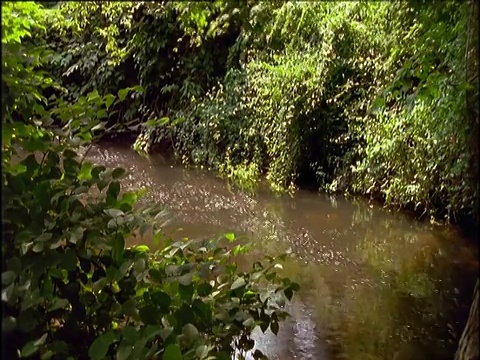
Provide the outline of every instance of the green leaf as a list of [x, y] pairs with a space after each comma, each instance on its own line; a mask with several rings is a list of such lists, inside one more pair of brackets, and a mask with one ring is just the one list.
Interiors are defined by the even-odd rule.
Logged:
[[35, 346], [40, 346], [44, 345], [48, 336], [48, 333], [43, 334], [39, 339], [37, 339], [34, 343]]
[[[125, 192], [122, 197], [121, 200], [122, 203], [126, 203], [127, 204], [132, 205], [136, 202], [138, 197], [137, 196], [134, 192]], [[144, 225], [146, 224], [142, 224], [142, 226]], [[141, 234], [143, 237], [142, 233]], [[149, 225], [148, 223], [147, 225]]]
[[153, 325], [148, 325], [144, 330], [144, 337], [148, 340], [149, 340], [161, 334], [163, 329], [163, 325], [159, 325], [151, 326]]
[[182, 333], [187, 341], [192, 342], [196, 340], [199, 336], [199, 332], [196, 327], [192, 324], [189, 323], [189, 324], [184, 325], [182, 329]]
[[204, 303], [200, 298], [199, 300], [198, 298], [194, 300], [192, 304], [192, 308], [194, 312], [204, 323], [208, 323], [211, 321], [212, 315], [212, 310], [210, 304]]
[[157, 269], [153, 268], [149, 270], [149, 275], [151, 279], [152, 280], [156, 282], [161, 283], [163, 282], [163, 278], [162, 273]]
[[11, 165], [9, 166], [8, 171], [13, 175], [18, 175], [27, 171], [27, 167], [25, 165], [18, 163], [17, 164]]
[[122, 168], [116, 168], [112, 173], [112, 178], [116, 180], [121, 178], [126, 174], [126, 170]]
[[173, 344], [170, 344], [165, 350], [165, 351], [162, 357], [163, 360], [182, 360], [182, 355], [180, 349], [177, 345]]
[[140, 333], [135, 327], [128, 325], [123, 330], [123, 334], [124, 340], [130, 344], [134, 344], [138, 341], [140, 337]]
[[294, 282], [292, 282], [290, 286], [293, 291], [298, 292], [300, 289], [300, 285], [298, 283]]
[[279, 323], [275, 321], [275, 322], [272, 321], [270, 325], [270, 328], [272, 332], [276, 335], [278, 335], [279, 327]]
[[113, 265], [112, 265], [108, 267], [106, 271], [106, 277], [107, 281], [113, 281], [115, 277], [117, 272], [117, 268]]
[[227, 240], [229, 240], [229, 242], [234, 242], [235, 240], [235, 234], [231, 232], [229, 233], [227, 233], [224, 235]]
[[80, 226], [76, 226], [71, 232], [71, 235], [69, 239], [69, 242], [76, 244], [78, 241], [83, 239], [84, 230], [86, 230]]
[[[193, 286], [191, 283], [188, 285], [184, 285], [180, 283], [178, 289], [181, 299], [185, 301], [190, 302], [193, 296], [194, 292]], [[191, 281], [191, 277], [190, 275], [190, 279]]]
[[105, 97], [105, 104], [107, 108], [108, 109], [113, 103], [115, 99], [115, 96], [111, 94], [107, 94]]
[[265, 322], [261, 322], [260, 325], [260, 329], [261, 329], [263, 333], [265, 333], [269, 326], [269, 322], [263, 321]]
[[42, 234], [35, 239], [35, 242], [44, 242], [51, 239], [51, 238], [53, 234], [51, 233], [44, 233]]
[[120, 101], [123, 101], [126, 97], [128, 95], [129, 89], [122, 89], [118, 91], [118, 97]]
[[292, 288], [288, 287], [290, 288], [285, 289], [284, 292], [285, 295], [290, 302], [293, 297], [293, 292]]
[[61, 203], [61, 214], [64, 215], [68, 212], [70, 204], [69, 200], [68, 198], [64, 198]]
[[116, 275], [116, 281], [118, 281], [120, 280], [126, 275], [130, 268], [132, 263], [128, 261], [126, 261], [122, 263]]
[[62, 267], [68, 271], [76, 271], [77, 262], [78, 262], [77, 256], [74, 250], [70, 249], [69, 248], [61, 258], [61, 263]]
[[90, 189], [86, 186], [78, 186], [80, 187], [76, 187], [73, 192], [74, 195], [78, 195], [80, 194], [87, 193], [89, 190]]
[[245, 327], [249, 328], [253, 328], [256, 324], [255, 320], [251, 317], [247, 319], [242, 323]]
[[50, 312], [58, 309], [63, 308], [69, 304], [69, 302], [67, 299], [57, 298], [56, 298], [54, 302], [47, 310], [47, 312]]
[[70, 149], [66, 149], [65, 151], [64, 149], [63, 156], [67, 159], [72, 159], [76, 157], [77, 157], [77, 153], [74, 151]]
[[213, 288], [209, 283], [201, 283], [197, 288], [197, 294], [202, 297], [204, 297], [210, 295]]
[[190, 285], [192, 281], [192, 273], [188, 273], [183, 275], [178, 278], [178, 281], [181, 285], [186, 286]]
[[115, 340], [115, 334], [112, 330], [96, 338], [90, 347], [88, 353], [89, 357], [93, 360], [103, 360], [106, 356], [110, 346]]
[[122, 262], [123, 258], [125, 249], [125, 239], [122, 234], [117, 234], [117, 236], [115, 237], [112, 249], [112, 257], [114, 261], [114, 263], [118, 265], [119, 267]]
[[169, 327], [161, 329], [160, 335], [163, 340], [165, 341], [173, 332], [173, 328]]
[[32, 247], [33, 252], [38, 253], [42, 252], [44, 249], [44, 247], [45, 243], [43, 242], [38, 242], [34, 244], [33, 249]]
[[165, 268], [165, 272], [167, 276], [175, 276], [180, 274], [181, 272], [181, 265], [169, 265]]
[[124, 342], [122, 342], [117, 349], [116, 360], [127, 360], [132, 352], [132, 345], [128, 343]]
[[142, 338], [136, 342], [133, 348], [133, 353], [132, 351], [131, 358], [134, 359], [140, 359], [140, 356], [144, 349], [146, 345], [148, 340], [144, 338]]
[[136, 245], [138, 246], [134, 246], [133, 249], [134, 251], [145, 252], [150, 252], [150, 248], [146, 245]]
[[246, 285], [246, 282], [244, 278], [242, 277], [238, 277], [233, 283], [230, 288], [232, 290], [234, 290]]
[[169, 118], [167, 117], [162, 117], [164, 118], [156, 119], [150, 119], [145, 122], [142, 126], [147, 127], [153, 127], [153, 128], [161, 126], [169, 122]]
[[26, 344], [23, 347], [21, 351], [21, 356], [24, 357], [29, 357], [36, 353], [38, 350], [38, 346], [36, 346], [34, 341], [31, 341]]
[[197, 358], [201, 360], [206, 358], [208, 355], [208, 347], [205, 345], [201, 345], [196, 348], [195, 353], [197, 357]]
[[262, 303], [266, 301], [271, 295], [275, 293], [276, 292], [272, 289], [264, 289], [260, 291], [260, 300]]
[[32, 248], [34, 244], [33, 242], [28, 242], [30, 243], [22, 243], [21, 245], [22, 255], [24, 255]]
[[[100, 123], [92, 127], [91, 130], [92, 131], [104, 130], [106, 126], [106, 122], [100, 122]], [[96, 115], [99, 120], [107, 115], [107, 112], [103, 109], [102, 109], [98, 111]]]
[[41, 360], [47, 360], [54, 356], [56, 354], [51, 350], [49, 350], [46, 352], [41, 356]]
[[16, 278], [16, 273], [13, 271], [7, 271], [2, 273], [2, 285], [7, 286], [11, 284]]
[[87, 99], [89, 102], [92, 101], [96, 100], [100, 98], [100, 96], [98, 92], [98, 90], [95, 90], [91, 92], [87, 95]]
[[93, 163], [86, 161], [84, 161], [79, 172], [78, 177], [79, 180], [88, 180], [92, 178], [91, 172], [93, 168]]
[[12, 124], [3, 122], [2, 125], [2, 141], [4, 145], [10, 145], [11, 140], [13, 136], [15, 133], [14, 125]]
[[11, 332], [12, 331], [16, 328], [17, 324], [17, 319], [12, 316], [8, 316], [2, 319], [2, 332], [7, 333]]
[[144, 92], [144, 88], [140, 85], [136, 85], [131, 88], [133, 90], [141, 93]]
[[38, 325], [37, 321], [34, 317], [35, 313], [31, 308], [27, 310], [20, 313], [19, 317], [17, 319], [18, 324], [18, 328], [23, 332], [25, 333], [29, 333], [31, 331]]
[[116, 218], [120, 216], [124, 215], [124, 212], [118, 209], [112, 208], [111, 209], [107, 209], [103, 211], [108, 215], [113, 218]]
[[94, 293], [99, 293], [104, 287], [107, 281], [106, 278], [102, 278], [92, 284], [92, 289]]
[[96, 180], [100, 179], [100, 174], [106, 170], [106, 167], [102, 165], [98, 166], [94, 166], [91, 173], [92, 174], [92, 178]]
[[120, 190], [120, 183], [116, 181], [112, 182], [111, 182], [107, 191], [107, 196], [116, 201], [118, 197]]
[[157, 309], [152, 305], [148, 305], [139, 310], [139, 315], [142, 322], [147, 325], [156, 325], [160, 319], [159, 320], [160, 315]]
[[134, 266], [135, 273], [141, 273], [145, 270], [146, 266], [146, 262], [144, 258], [140, 258], [136, 260]]
[[72, 158], [66, 158], [63, 163], [64, 165], [64, 169], [66, 173], [67, 174], [73, 176], [77, 175], [78, 177], [78, 172], [80, 169], [80, 163], [74, 159]]

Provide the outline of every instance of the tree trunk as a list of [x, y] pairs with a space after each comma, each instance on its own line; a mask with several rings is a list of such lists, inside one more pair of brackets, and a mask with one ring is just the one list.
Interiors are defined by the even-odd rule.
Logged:
[[474, 291], [473, 302], [471, 306], [469, 316], [465, 328], [461, 337], [457, 351], [455, 356], [455, 360], [476, 360], [480, 359], [479, 342], [479, 321], [480, 323], [479, 314], [479, 300], [480, 302], [479, 293], [479, 280], [477, 277], [477, 280]]
[[[480, 178], [479, 170], [480, 152], [478, 139], [479, 135], [480, 118], [479, 109], [479, 92], [480, 88], [479, 67], [479, 52], [478, 1], [472, 1], [470, 9], [470, 14], [468, 22], [468, 31], [466, 47], [466, 81], [471, 87], [467, 90], [466, 97], [466, 108], [469, 124], [471, 128], [472, 151], [473, 155], [471, 159], [471, 170], [473, 174], [473, 184], [478, 195]], [[478, 211], [478, 196], [477, 197], [474, 216], [478, 218], [480, 215]]]
[[[479, 114], [478, 110], [479, 102], [479, 65], [478, 26], [478, 1], [471, 1], [470, 14], [468, 24], [468, 38], [466, 46], [466, 75], [467, 81], [472, 87], [466, 94], [468, 119], [472, 130], [472, 149], [473, 153], [472, 162], [472, 171], [474, 175], [474, 182], [478, 195], [479, 167], [478, 169], [479, 155], [478, 137], [479, 135]], [[455, 356], [455, 360], [475, 360], [480, 359], [479, 340], [479, 325], [480, 321], [479, 316], [479, 284], [480, 278], [477, 278], [476, 284], [474, 289], [473, 300], [470, 310], [466, 326], [460, 339], [458, 348]], [[478, 217], [479, 215], [477, 206], [475, 206], [476, 210], [474, 216]]]

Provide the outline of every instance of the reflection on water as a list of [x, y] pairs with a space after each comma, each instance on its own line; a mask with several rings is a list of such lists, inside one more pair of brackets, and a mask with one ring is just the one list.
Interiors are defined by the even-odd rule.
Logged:
[[451, 359], [468, 312], [469, 298], [478, 269], [477, 252], [455, 230], [418, 223], [399, 213], [392, 213], [364, 202], [300, 191], [292, 198], [288, 196], [276, 197], [264, 189], [253, 195], [229, 187], [224, 181], [206, 173], [165, 165], [160, 158], [145, 159], [126, 148], [112, 146], [93, 147], [88, 156], [95, 162], [108, 166], [123, 166], [131, 171], [123, 186], [132, 189], [148, 187], [150, 191], [144, 200], [164, 204], [171, 213], [173, 223], [165, 228], [166, 234], [176, 237], [210, 237], [232, 230], [254, 244], [251, 254], [245, 260], [244, 267], [266, 253], [274, 255], [285, 252], [290, 254], [283, 270], [302, 285], [302, 289], [288, 309], [292, 316], [281, 327], [279, 335], [256, 333], [257, 347], [273, 359]]

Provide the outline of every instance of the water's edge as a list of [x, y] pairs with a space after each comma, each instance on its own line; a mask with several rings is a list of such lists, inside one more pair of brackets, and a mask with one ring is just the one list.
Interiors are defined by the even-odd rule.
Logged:
[[245, 193], [212, 174], [168, 165], [158, 157], [144, 158], [125, 146], [110, 143], [93, 147], [88, 155], [89, 159], [106, 166], [122, 166], [131, 171], [122, 185], [130, 189], [147, 187], [151, 189], [145, 200], [165, 204], [171, 213], [174, 223], [164, 230], [171, 236], [208, 237], [232, 230], [255, 244], [249, 262], [266, 254], [290, 253], [284, 268], [288, 275], [301, 283], [303, 289], [288, 309], [292, 316], [282, 325], [278, 338], [271, 334], [256, 334], [257, 346], [272, 359], [388, 359], [452, 359], [467, 314], [471, 294], [478, 269], [478, 258], [475, 245], [454, 228], [415, 221], [412, 217], [397, 211], [391, 212], [374, 203], [369, 203], [361, 199], [326, 195], [300, 190], [293, 196], [274, 196], [269, 191], [261, 190], [255, 194]]

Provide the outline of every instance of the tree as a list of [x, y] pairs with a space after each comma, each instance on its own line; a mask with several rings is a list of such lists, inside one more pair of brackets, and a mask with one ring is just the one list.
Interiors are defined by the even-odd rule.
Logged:
[[464, 330], [459, 343], [458, 349], [455, 356], [455, 360], [474, 360], [480, 358], [479, 341], [479, 304], [480, 300], [479, 295], [479, 280], [477, 277], [477, 280], [474, 291], [473, 302], [471, 306], [469, 316]]

